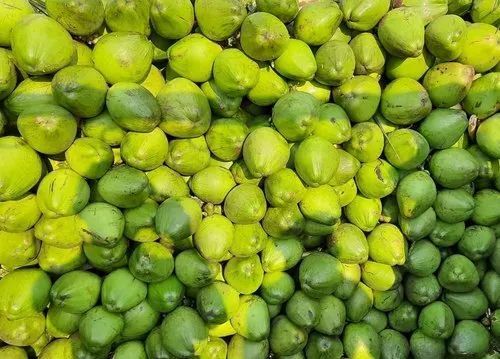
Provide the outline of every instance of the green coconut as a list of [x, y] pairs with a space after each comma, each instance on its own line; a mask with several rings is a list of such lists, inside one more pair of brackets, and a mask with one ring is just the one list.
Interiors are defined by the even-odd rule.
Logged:
[[359, 31], [368, 31], [375, 27], [384, 15], [388, 12], [391, 3], [390, 0], [379, 0], [375, 1], [369, 0], [364, 0], [360, 1], [356, 0], [347, 0], [340, 3], [340, 6], [342, 10], [346, 24], [350, 28]]
[[247, 15], [247, 10], [243, 1], [234, 0], [230, 1], [212, 0], [197, 0], [194, 5], [197, 23], [204, 35], [215, 41], [222, 41], [232, 36], [239, 28]]
[[438, 149], [443, 149], [448, 148], [457, 142], [468, 126], [468, 121], [466, 113], [464, 111], [453, 109], [434, 109], [421, 123], [418, 130], [418, 132], [424, 136], [431, 148]]
[[384, 135], [380, 128], [375, 123], [369, 122], [356, 124], [352, 128], [352, 134], [350, 139], [343, 148], [361, 162], [371, 162], [377, 160], [383, 152], [384, 144]]
[[286, 1], [278, 0], [256, 0], [257, 11], [269, 13], [279, 18], [282, 22], [287, 23], [291, 22], [297, 14], [299, 10], [299, 2], [296, 0], [284, 0]]
[[444, 61], [452, 61], [458, 58], [462, 51], [461, 41], [466, 30], [466, 23], [462, 18], [456, 15], [448, 14], [437, 18], [430, 22], [425, 31], [425, 43], [428, 50], [436, 57]]
[[3, 20], [0, 29], [0, 46], [5, 47], [10, 47], [10, 38], [11, 32], [15, 25], [21, 20], [25, 17], [35, 12], [28, 0], [4, 0], [0, 6], [0, 16]]
[[149, 36], [151, 31], [150, 26], [150, 7], [148, 3], [137, 1], [111, 0], [106, 0], [105, 3], [105, 13], [104, 13], [106, 25], [111, 31], [116, 32], [122, 31], [125, 32], [133, 32]]
[[287, 43], [284, 51], [274, 62], [274, 67], [279, 73], [287, 78], [294, 80], [311, 80], [316, 72], [317, 68], [316, 61], [310, 47], [304, 41], [296, 39], [290, 39]]
[[287, 82], [273, 70], [273, 69], [270, 65], [264, 66], [260, 65], [258, 80], [255, 86], [248, 92], [247, 97], [253, 104], [260, 106], [267, 106], [272, 105], [278, 101], [282, 97], [287, 94], [289, 90]]
[[293, 27], [295, 37], [310, 45], [315, 46], [321, 45], [328, 41], [334, 34], [337, 28], [340, 24], [342, 20], [342, 12], [336, 2], [332, 1], [320, 1], [307, 4], [301, 8], [295, 19]]
[[184, 0], [173, 2], [166, 0], [152, 0], [150, 10], [151, 23], [157, 34], [166, 39], [180, 39], [187, 35], [191, 32], [195, 20], [193, 3], [189, 0]]
[[467, 27], [463, 35], [463, 39], [461, 40], [462, 51], [457, 60], [457, 61], [466, 65], [473, 66], [476, 72], [485, 72], [493, 68], [498, 62], [500, 58], [500, 52], [497, 46], [499, 40], [500, 34], [498, 34], [497, 27], [489, 24], [481, 23], [475, 23]]
[[152, 131], [147, 133], [135, 132], [128, 132], [125, 136], [120, 147], [120, 154], [125, 163], [130, 166], [143, 171], [152, 170], [161, 166], [166, 159], [167, 159], [169, 146], [167, 138], [164, 132], [160, 128], [156, 128]]
[[62, 0], [46, 0], [45, 5], [48, 15], [59, 22], [66, 29], [73, 35], [81, 36], [90, 35], [96, 32], [101, 26], [104, 20], [104, 6], [102, 1], [98, 0], [81, 0], [69, 3]]
[[418, 81], [434, 63], [434, 57], [424, 48], [422, 52], [419, 56], [402, 58], [394, 56], [386, 56], [385, 73], [388, 79], [393, 80], [397, 78], [405, 78], [403, 77], [411, 78]]
[[5, 50], [1, 49], [0, 52], [0, 100], [2, 100], [8, 96], [15, 88], [17, 84], [17, 77], [15, 65], [9, 53]]
[[494, 114], [498, 109], [498, 100], [500, 92], [500, 72], [490, 72], [474, 80], [462, 104], [465, 111], [469, 114], [473, 114], [479, 119], [484, 119]]
[[423, 164], [430, 152], [429, 145], [424, 136], [422, 136], [419, 132], [409, 129], [399, 129], [392, 132], [387, 135], [387, 142], [384, 149], [385, 156], [390, 163], [399, 169], [406, 170], [414, 169]]
[[322, 84], [334, 86], [339, 86], [353, 76], [355, 67], [355, 56], [351, 47], [347, 44], [340, 41], [332, 40], [323, 44], [315, 53], [315, 57], [318, 69], [315, 75], [315, 79]]
[[370, 33], [361, 33], [353, 38], [349, 43], [354, 53], [355, 59], [355, 74], [358, 75], [382, 74], [384, 70], [385, 60], [385, 51], [375, 36]]

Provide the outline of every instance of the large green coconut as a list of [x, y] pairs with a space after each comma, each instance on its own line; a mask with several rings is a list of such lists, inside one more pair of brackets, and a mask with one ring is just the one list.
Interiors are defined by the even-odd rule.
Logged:
[[226, 1], [228, 0], [196, 0], [194, 5], [197, 23], [204, 35], [215, 41], [222, 41], [232, 36], [239, 28], [247, 15], [247, 10], [244, 1], [236, 0]]
[[0, 26], [0, 46], [5, 47], [10, 46], [10, 38], [11, 32], [15, 25], [26, 16], [34, 13], [34, 10], [30, 4], [29, 0], [5, 0], [0, 3], [0, 18], [2, 18], [2, 22]]
[[122, 31], [140, 33], [149, 36], [151, 30], [150, 27], [150, 9], [149, 2], [139, 1], [115, 0], [106, 0], [105, 4], [105, 19], [107, 27], [114, 32]]
[[342, 12], [336, 2], [329, 0], [306, 3], [300, 10], [295, 19], [293, 28], [295, 37], [298, 39], [303, 41], [310, 45], [315, 46], [321, 45], [330, 40], [333, 35], [340, 24], [342, 19]]
[[104, 20], [104, 8], [102, 0], [79, 0], [75, 1], [55, 0], [47, 0], [45, 4], [48, 15], [56, 20], [73, 35], [81, 36], [90, 35], [97, 31], [101, 26]]
[[151, 0], [150, 14], [152, 26], [155, 30], [162, 38], [171, 39], [180, 39], [189, 34], [191, 31], [194, 24], [194, 10], [193, 5], [190, 0], [171, 1], [167, 0]]
[[380, 20], [389, 10], [391, 1], [389, 0], [346, 0], [339, 3], [342, 10], [346, 24], [349, 28], [360, 31], [367, 31], [375, 27]]

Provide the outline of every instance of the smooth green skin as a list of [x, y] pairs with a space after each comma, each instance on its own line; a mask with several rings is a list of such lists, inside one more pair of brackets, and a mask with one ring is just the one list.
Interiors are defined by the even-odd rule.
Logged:
[[97, 138], [87, 137], [76, 139], [70, 147], [65, 151], [65, 157], [69, 167], [81, 176], [91, 179], [97, 179], [101, 177], [109, 170], [113, 163], [114, 159], [113, 153], [111, 147], [106, 143]]
[[147, 199], [143, 204], [137, 207], [124, 210], [124, 216], [125, 222], [124, 235], [128, 238], [137, 242], [149, 242], [157, 240], [160, 236], [156, 233], [154, 221], [158, 207], [157, 203], [151, 199]]
[[339, 160], [339, 156], [334, 146], [325, 139], [318, 136], [310, 136], [301, 142], [294, 155], [294, 163], [296, 172], [306, 184], [312, 187], [317, 187], [328, 183], [333, 176], [338, 166]]
[[339, 335], [342, 333], [346, 320], [346, 309], [344, 303], [339, 299], [331, 295], [329, 296], [325, 296], [319, 299], [318, 323], [314, 326], [314, 330], [325, 335]]
[[454, 315], [457, 320], [472, 319], [477, 320], [485, 314], [488, 308], [489, 304], [487, 297], [479, 288], [475, 288], [469, 292], [465, 293], [444, 292], [442, 299], [451, 309]]
[[359, 75], [351, 78], [344, 82], [339, 86], [333, 89], [333, 95], [336, 103], [344, 109], [348, 115], [351, 121], [358, 122], [365, 122], [372, 118], [378, 107], [381, 97], [381, 89], [377, 80], [370, 76], [363, 75]]
[[434, 244], [427, 240], [419, 240], [412, 244], [408, 252], [405, 266], [411, 274], [422, 276], [427, 276], [435, 272], [438, 268], [441, 261], [439, 250]]
[[[423, 19], [412, 10], [404, 7], [391, 10], [379, 21], [377, 34], [381, 43], [388, 53], [394, 56], [403, 58], [408, 57], [416, 57], [422, 53], [424, 42], [424, 24]], [[409, 30], [403, 33], [399, 30], [403, 28]]]
[[288, 23], [292, 21], [296, 16], [299, 10], [299, 4], [297, 0], [287, 0], [283, 1], [279, 0], [256, 0], [257, 11], [270, 13], [280, 19], [284, 23]]
[[342, 273], [343, 269], [339, 260], [329, 254], [316, 252], [311, 254], [303, 259], [299, 267], [299, 282], [304, 293], [314, 298], [320, 298], [321, 296], [331, 294], [342, 281]]
[[310, 297], [302, 291], [296, 291], [289, 300], [286, 305], [285, 309], [287, 318], [292, 322], [298, 326], [303, 328], [310, 329], [316, 326], [319, 322], [320, 304], [318, 300]]
[[151, 31], [149, 17], [150, 8], [149, 3], [133, 2], [126, 2], [119, 0], [105, 0], [105, 20], [107, 28], [114, 32], [122, 31], [127, 32], [133, 32], [149, 36]]
[[101, 286], [101, 278], [95, 274], [89, 272], [77, 270], [64, 274], [55, 281], [50, 291], [50, 299], [52, 304], [57, 306], [67, 312], [75, 314], [82, 314], [86, 312], [90, 309], [95, 306], [99, 298]]
[[168, 167], [164, 166], [161, 166], [154, 170], [146, 173], [149, 181], [150, 197], [157, 202], [162, 202], [171, 197], [186, 197], [189, 193], [189, 188], [181, 175]]
[[[483, 181], [487, 181], [490, 179], [494, 181], [497, 174], [500, 174], [499, 170], [500, 161], [493, 159], [482, 151], [478, 145], [473, 145], [466, 149], [476, 158], [479, 163], [479, 176]], [[479, 185], [478, 187], [482, 188], [487, 187]]]
[[194, 5], [196, 16], [197, 24], [200, 28], [203, 34], [214, 41], [222, 41], [232, 36], [239, 28], [247, 15], [247, 10], [244, 3], [235, 0], [229, 1], [197, 0]]
[[446, 14], [448, 10], [448, 0], [427, 0], [423, 1], [417, 0], [403, 0], [394, 4], [394, 7], [404, 7], [414, 11], [416, 16], [420, 16], [423, 20], [425, 26], [433, 20]]
[[397, 224], [398, 217], [400, 212], [396, 196], [392, 195], [385, 198], [383, 204], [381, 222], [395, 224]]
[[400, 230], [395, 225], [388, 223], [383, 223], [374, 228], [367, 238], [367, 243], [369, 247], [369, 252], [370, 258], [377, 262], [393, 266], [396, 265], [404, 265], [406, 257], [405, 259], [406, 242]]
[[257, 291], [262, 283], [264, 272], [261, 264], [260, 259], [256, 254], [245, 258], [241, 258], [233, 257], [227, 262], [224, 268], [224, 277], [228, 283], [235, 289], [242, 294], [251, 294]]
[[227, 343], [221, 338], [211, 336], [207, 344], [203, 350], [200, 354], [200, 359], [212, 359], [210, 358], [219, 359], [225, 359], [227, 356]]
[[415, 359], [422, 359], [434, 357], [439, 358], [444, 358], [446, 353], [446, 346], [444, 340], [432, 338], [427, 336], [420, 330], [415, 330], [417, 331], [413, 332], [410, 338], [410, 349], [412, 354]]
[[472, 83], [471, 87], [463, 102], [463, 109], [469, 114], [474, 114], [480, 119], [484, 119], [494, 114], [497, 110], [497, 101], [500, 91], [500, 85], [498, 85], [500, 78], [500, 74], [497, 72], [491, 72], [475, 79]]
[[431, 157], [430, 166], [430, 171], [432, 176], [436, 182], [446, 188], [455, 189], [467, 184], [474, 180], [478, 176], [479, 170], [479, 165], [476, 159], [466, 150], [458, 148], [449, 148], [437, 152]]
[[104, 108], [108, 87], [104, 78], [97, 70], [90, 66], [82, 66], [77, 65], [67, 67], [57, 72], [52, 79], [52, 90], [54, 98], [59, 105], [65, 108], [76, 116], [82, 118], [89, 118], [94, 117], [100, 114]]
[[194, 194], [203, 201], [209, 203], [218, 204], [222, 203], [224, 199], [232, 188], [236, 186], [236, 184], [229, 170], [218, 166], [210, 166], [193, 175], [189, 181], [189, 185]]
[[430, 22], [425, 31], [425, 44], [430, 53], [443, 61], [452, 61], [458, 58], [462, 51], [461, 41], [467, 28], [466, 22], [461, 17], [452, 14], [448, 14], [437, 18]]
[[357, 322], [361, 321], [364, 316], [369, 312], [373, 305], [374, 301], [373, 293], [372, 289], [360, 281], [349, 298], [344, 302], [346, 310], [347, 319], [352, 322]]
[[369, 249], [367, 240], [363, 232], [359, 228], [352, 224], [348, 223], [341, 223], [336, 229], [327, 239], [327, 244], [328, 252], [338, 259], [344, 264], [357, 264], [364, 263], [368, 258]]
[[160, 282], [150, 283], [148, 284], [147, 293], [147, 300], [154, 309], [159, 312], [164, 313], [170, 312], [180, 305], [184, 296], [185, 290], [184, 286], [175, 275], [171, 275], [166, 279]]
[[280, 98], [273, 107], [272, 116], [272, 121], [278, 131], [289, 141], [294, 142], [303, 140], [311, 134], [318, 120], [319, 110], [319, 101], [310, 94], [304, 92], [292, 91]]
[[0, 355], [8, 359], [28, 359], [28, 357], [24, 349], [18, 347], [12, 346], [5, 346], [1, 348], [0, 349]]
[[234, 227], [230, 220], [223, 216], [218, 214], [214, 214], [203, 219], [194, 235], [193, 242], [194, 245], [202, 256], [211, 261], [221, 261], [227, 253], [233, 241], [234, 235]]
[[208, 330], [203, 320], [194, 309], [187, 307], [181, 306], [166, 316], [161, 325], [161, 340], [164, 347], [171, 353], [176, 356], [183, 357], [187, 357], [195, 355], [205, 346], [208, 339]]
[[336, 191], [339, 198], [339, 203], [341, 207], [347, 206], [350, 203], [355, 199], [357, 192], [357, 188], [354, 179], [349, 180], [349, 181], [342, 185], [336, 186], [333, 187], [335, 191]]
[[485, 226], [492, 226], [500, 221], [500, 211], [498, 208], [498, 201], [500, 198], [500, 192], [492, 189], [484, 189], [479, 191], [474, 195], [475, 205], [474, 210], [472, 214], [472, 219], [474, 223], [479, 224]]
[[269, 236], [277, 238], [292, 238], [302, 233], [305, 228], [306, 220], [296, 204], [292, 204], [284, 207], [272, 207], [268, 209], [263, 219], [262, 224], [263, 228]]
[[469, 320], [465, 320], [457, 323], [457, 324], [448, 345], [448, 351], [451, 356], [464, 357], [468, 356], [473, 357], [481, 357], [487, 352], [489, 345], [489, 334], [487, 329], [483, 325], [476, 321]]
[[42, 213], [49, 218], [74, 215], [81, 211], [87, 205], [90, 194], [90, 189], [86, 181], [79, 175], [75, 172], [69, 169], [59, 169], [51, 172], [43, 178], [39, 185], [37, 192], [37, 203]]
[[87, 66], [93, 66], [92, 57], [92, 50], [90, 47], [83, 43], [79, 41], [73, 40], [74, 45], [76, 49], [76, 64], [74, 59], [72, 63], [76, 65]]
[[102, 177], [98, 180], [97, 189], [98, 192], [106, 202], [121, 208], [131, 208], [136, 207], [144, 202], [148, 196], [148, 178], [144, 173], [132, 167], [125, 165], [121, 165], [110, 170]]
[[312, 133], [317, 136], [324, 138], [333, 144], [340, 144], [347, 141], [351, 136], [351, 124], [348, 115], [340, 105], [330, 103], [320, 105], [318, 116], [318, 119]]
[[167, 158], [169, 148], [169, 144], [165, 133], [158, 128], [155, 128], [154, 130], [148, 133], [134, 132], [128, 132], [123, 139], [120, 149], [121, 156], [125, 163], [130, 166], [143, 171], [147, 171], [155, 169], [162, 165]]
[[432, 102], [435, 107], [444, 108], [449, 108], [461, 102], [467, 94], [471, 86], [475, 74], [474, 69], [470, 66], [461, 64], [454, 62], [445, 62], [432, 67], [426, 74], [423, 80], [423, 85], [427, 91]]
[[238, 335], [242, 336], [249, 340], [256, 341], [263, 340], [269, 336], [270, 330], [270, 321], [268, 308], [266, 302], [258, 296], [254, 295], [246, 295], [240, 297], [239, 307], [230, 320], [232, 326]]
[[165, 85], [158, 94], [157, 99], [162, 112], [162, 120], [159, 127], [168, 134], [176, 137], [187, 138], [200, 136], [206, 132], [209, 128], [211, 119], [210, 106], [207, 98], [201, 89], [192, 82], [183, 78], [176, 78]]
[[373, 291], [373, 305], [375, 309], [386, 312], [389, 312], [395, 309], [402, 303], [403, 299], [404, 292], [403, 290], [403, 286], [398, 286], [397, 288], [392, 290], [379, 292], [380, 291]]
[[402, 303], [388, 314], [389, 323], [391, 327], [399, 332], [404, 333], [408, 333], [412, 332], [417, 328], [418, 308], [407, 301], [403, 301]]
[[432, 274], [427, 276], [422, 277], [412, 275], [406, 276], [404, 285], [406, 297], [410, 303], [420, 306], [428, 305], [438, 299], [441, 294], [442, 289], [436, 277]]
[[175, 258], [175, 273], [177, 277], [185, 286], [189, 287], [200, 288], [212, 283], [219, 273], [219, 265], [208, 261], [201, 256], [196, 250], [192, 249], [181, 251]]
[[61, 107], [52, 105], [42, 105], [38, 107], [29, 108], [22, 112], [18, 119], [17, 124], [18, 129], [21, 135], [32, 148], [41, 153], [49, 155], [58, 154], [64, 151], [71, 145], [75, 138], [77, 130], [77, 124], [76, 120], [71, 113]]
[[45, 326], [45, 316], [41, 313], [35, 313], [19, 319], [14, 319], [12, 320], [0, 313], [0, 339], [7, 344], [20, 347], [25, 346], [34, 345], [44, 332]]
[[423, 163], [428, 156], [430, 151], [429, 145], [424, 136], [412, 129], [397, 129], [387, 135], [387, 142], [384, 148], [384, 153], [389, 162], [398, 169], [407, 170], [415, 169]]
[[82, 315], [70, 313], [63, 310], [57, 306], [50, 306], [47, 313], [46, 320], [46, 326], [47, 334], [56, 338], [67, 338], [78, 330], [79, 323], [81, 319]]
[[462, 238], [458, 243], [458, 251], [473, 261], [477, 261], [481, 259], [489, 257], [493, 252], [496, 243], [495, 232], [489, 227], [477, 225], [473, 225], [466, 228]]
[[36, 261], [40, 248], [40, 242], [35, 237], [32, 230], [28, 231], [11, 233], [11, 232], [0, 231], [0, 248], [1, 252], [0, 257], [0, 263], [7, 268], [11, 270], [15, 268], [29, 265]]
[[[228, 194], [224, 202], [224, 212], [227, 218], [236, 224], [250, 224], [258, 222], [263, 218], [266, 212], [267, 206], [263, 191], [255, 185], [249, 184], [242, 184], [233, 188]], [[246, 199], [243, 202], [242, 199]]]
[[15, 88], [17, 84], [17, 79], [16, 68], [10, 53], [3, 49], [1, 49], [0, 52], [0, 100], [2, 100], [8, 96]]
[[124, 237], [113, 247], [107, 248], [95, 244], [85, 243], [83, 245], [85, 255], [89, 263], [94, 267], [105, 272], [110, 272], [114, 269], [126, 266], [128, 259], [126, 252], [128, 248], [128, 242]]
[[353, 201], [345, 207], [345, 214], [350, 223], [355, 225], [365, 232], [369, 232], [374, 229], [377, 224], [379, 219], [382, 212], [382, 204], [379, 198], [370, 199], [366, 198], [360, 195], [356, 195]]
[[155, 31], [162, 37], [168, 39], [181, 39], [190, 33], [194, 23], [194, 7], [190, 0], [184, 0], [173, 3], [165, 0], [153, 0], [151, 3], [150, 13], [151, 23]]
[[267, 201], [274, 207], [282, 207], [291, 204], [295, 204], [301, 201], [306, 193], [306, 189], [297, 174], [292, 169], [284, 168], [266, 178], [264, 185], [265, 196]]
[[356, 62], [354, 74], [360, 75], [382, 74], [384, 70], [385, 60], [385, 51], [380, 44], [376, 37], [370, 33], [360, 33], [353, 38], [349, 43], [349, 45], [352, 49], [354, 53]]
[[382, 115], [391, 122], [398, 125], [409, 125], [417, 122], [423, 119], [431, 112], [432, 108], [431, 101], [427, 92], [423, 86], [415, 80], [410, 78], [398, 78], [389, 83], [382, 92], [380, 105]]
[[267, 239], [267, 235], [260, 224], [261, 223], [255, 223], [253, 224], [244, 225], [238, 224], [234, 225], [234, 236], [233, 241], [229, 250], [233, 255], [240, 257], [246, 257], [257, 253], [261, 251], [264, 247]]
[[452, 246], [458, 242], [462, 237], [464, 233], [465, 229], [465, 223], [461, 222], [450, 224], [442, 221], [438, 219], [435, 226], [433, 230], [429, 236], [430, 240], [438, 247], [448, 247]]
[[485, 72], [493, 68], [498, 62], [500, 58], [500, 53], [498, 50], [497, 45], [499, 37], [496, 26], [484, 23], [474, 23], [467, 27], [463, 35], [461, 42], [462, 51], [457, 61], [464, 64], [473, 66], [475, 71], [479, 73]]
[[213, 65], [217, 56], [222, 50], [221, 46], [211, 41], [201, 34], [194, 33], [182, 38], [171, 46], [168, 51], [169, 64], [172, 70], [182, 77], [195, 82], [203, 82], [207, 81], [211, 78]]
[[48, 104], [53, 105], [57, 105], [52, 94], [51, 81], [49, 77], [33, 77], [31, 78], [27, 78], [19, 83], [19, 84], [4, 101], [5, 113], [7, 120], [14, 122], [17, 118], [26, 108], [35, 107]]
[[421, 215], [431, 207], [435, 201], [437, 194], [436, 185], [430, 176], [425, 171], [416, 171], [404, 177], [400, 182], [396, 192], [397, 201], [401, 215], [407, 218], [415, 218]]
[[500, 139], [496, 130], [500, 124], [500, 115], [494, 115], [489, 118], [481, 123], [476, 133], [476, 140], [481, 150], [491, 157], [499, 159], [500, 157], [500, 147], [499, 143], [498, 143]]
[[380, 339], [377, 333], [373, 327], [366, 323], [351, 323], [346, 326], [343, 336], [344, 349], [347, 356], [352, 359], [371, 358], [380, 358]]
[[217, 86], [213, 80], [203, 83], [200, 87], [203, 92], [207, 98], [210, 106], [214, 114], [226, 117], [230, 117], [236, 114], [239, 109], [242, 99], [241, 97], [230, 97], [225, 93]]
[[208, 131], [205, 136], [206, 142], [212, 154], [219, 159], [225, 161], [234, 161], [240, 156], [244, 142], [249, 132], [247, 125], [241, 120], [234, 118], [220, 118], [212, 122]]
[[473, 4], [471, 11], [471, 15], [473, 22], [478, 23], [478, 22], [491, 24], [495, 26], [498, 26], [500, 22], [500, 13], [498, 8], [494, 2], [487, 0], [476, 0]]
[[[39, 14], [34, 14], [23, 17], [12, 30], [10, 44], [16, 63], [22, 70], [31, 75], [41, 75], [54, 73], [70, 64], [74, 56], [76, 51], [70, 34], [56, 21], [49, 17]], [[47, 34], [50, 34], [50, 40], [48, 40]]]
[[[42, 174], [42, 162], [39, 156], [24, 140], [19, 137], [10, 136], [0, 137], [0, 155], [4, 158], [2, 175], [0, 173], [0, 201], [8, 201], [18, 199], [31, 189], [39, 180]], [[24, 174], [21, 176], [12, 176], [18, 172]]]
[[336, 172], [328, 184], [332, 186], [337, 186], [344, 185], [351, 181], [357, 173], [361, 166], [360, 162], [353, 156], [349, 153], [343, 150], [338, 149], [337, 152], [339, 156], [339, 164]]
[[145, 36], [137, 33], [121, 32], [114, 32], [107, 34], [100, 38], [93, 50], [92, 59], [96, 69], [102, 74], [108, 83], [113, 84], [120, 82], [140, 82], [145, 79], [149, 72], [153, 56], [153, 47]]
[[347, 0], [341, 2], [340, 6], [342, 10], [346, 24], [351, 29], [362, 31], [368, 31], [375, 27], [381, 19], [388, 11], [390, 7], [390, 0], [379, 0], [375, 1], [367, 0]]
[[[308, 219], [307, 218], [305, 223], [304, 230], [304, 235], [307, 236], [325, 236], [331, 234], [340, 223], [340, 221], [336, 221], [333, 225], [328, 225]], [[314, 245], [310, 243], [309, 248], [314, 247]]]
[[385, 74], [388, 79], [393, 80], [399, 78], [410, 78], [418, 81], [434, 63], [434, 58], [424, 47], [422, 54], [416, 57], [411, 57], [401, 58], [393, 56], [387, 56], [385, 66]]
[[2, 27], [0, 31], [0, 46], [5, 47], [10, 47], [10, 38], [11, 32], [15, 25], [21, 20], [28, 15], [34, 13], [34, 9], [30, 4], [28, 0], [8, 0], [3, 2], [0, 8], [0, 15], [3, 19], [2, 23]]
[[383, 152], [384, 144], [384, 136], [380, 128], [374, 123], [368, 122], [354, 125], [352, 128], [352, 132], [351, 139], [345, 144], [344, 149], [349, 153], [355, 157], [361, 162], [371, 162], [377, 160]]
[[343, 354], [343, 344], [339, 338], [334, 338], [316, 333], [312, 333], [308, 340], [305, 350], [305, 356], [312, 358], [325, 358], [340, 359]]
[[229, 96], [232, 97], [239, 97], [247, 95], [250, 90], [257, 85], [259, 77], [259, 65], [238, 49], [225, 49], [217, 55], [213, 64], [213, 73], [214, 81], [218, 88]]
[[409, 343], [405, 336], [398, 332], [392, 329], [384, 329], [379, 333], [381, 358], [386, 359], [392, 359], [405, 358], [409, 356], [410, 350]]
[[454, 292], [461, 293], [470, 291], [476, 287], [479, 283], [479, 275], [475, 266], [467, 257], [459, 254], [454, 254], [445, 259], [442, 264], [438, 274], [438, 279], [442, 287]]
[[274, 68], [283, 76], [289, 79], [301, 81], [310, 80], [314, 77], [317, 69], [316, 60], [313, 53], [308, 44], [301, 40], [297, 39], [290, 39], [287, 43], [284, 51], [281, 56], [274, 61]]
[[368, 261], [360, 265], [362, 270], [361, 274], [361, 278], [364, 283], [369, 287], [374, 290], [380, 291], [384, 291], [392, 289], [400, 283], [401, 279], [401, 275], [395, 268], [383, 263], [379, 263], [372, 261]]
[[377, 333], [379, 333], [387, 327], [387, 323], [388, 323], [387, 317], [385, 313], [372, 308], [367, 314], [363, 317], [362, 322], [366, 323], [370, 325], [375, 329]]
[[342, 273], [342, 280], [341, 282], [334, 291], [334, 295], [338, 298], [345, 300], [349, 298], [352, 294], [360, 281], [361, 275], [361, 270], [358, 264], [346, 264], [342, 263], [343, 270]]
[[268, 127], [261, 127], [252, 131], [247, 137], [243, 146], [243, 158], [250, 174], [255, 177], [269, 176], [285, 166], [290, 156], [290, 150], [287, 142], [280, 133]]
[[47, 272], [55, 274], [61, 274], [80, 268], [86, 262], [86, 258], [80, 245], [72, 248], [61, 248], [42, 243], [38, 256], [38, 260], [40, 268]]
[[319, 46], [329, 41], [342, 21], [342, 13], [337, 3], [329, 1], [325, 1], [323, 2], [316, 2], [307, 4], [300, 9], [295, 19], [293, 26], [294, 37], [312, 46]]
[[186, 176], [192, 175], [207, 167], [209, 165], [210, 155], [209, 149], [204, 136], [194, 138], [178, 139], [170, 141], [168, 148], [168, 153], [166, 157], [166, 163], [170, 168], [179, 173]]
[[123, 313], [124, 325], [120, 335], [120, 340], [141, 339], [146, 334], [150, 332], [157, 323], [160, 317], [160, 313], [154, 310], [148, 302], [144, 300], [136, 306]]
[[492, 270], [488, 270], [484, 275], [481, 281], [481, 288], [488, 299], [489, 303], [494, 307], [498, 307], [499, 302], [500, 304], [500, 274], [499, 274]]
[[112, 86], [109, 90], [106, 97], [106, 106], [114, 122], [124, 129], [139, 132], [151, 132], [160, 122], [161, 113], [159, 104], [151, 93], [141, 85], [130, 82], [121, 82]]
[[159, 243], [155, 242], [146, 242], [138, 245], [131, 254], [128, 265], [131, 273], [138, 279], [147, 283], [164, 281], [174, 272], [174, 258], [168, 249]]
[[472, 0], [449, 0], [448, 3], [448, 12], [449, 14], [462, 15], [468, 11], [470, 10], [472, 4]]
[[96, 306], [83, 315], [79, 325], [79, 331], [81, 339], [85, 346], [93, 351], [97, 351], [110, 344], [117, 339], [124, 327], [124, 322], [123, 317], [119, 314], [109, 312], [101, 306]]
[[387, 196], [395, 190], [399, 179], [399, 174], [395, 167], [384, 160], [380, 159], [375, 161], [362, 164], [355, 177], [357, 186], [361, 194], [368, 198], [381, 198]]
[[295, 284], [293, 279], [288, 273], [284, 272], [272, 272], [268, 273], [265, 273], [262, 284], [260, 290], [260, 294], [263, 299], [269, 304], [274, 305], [282, 304], [289, 300], [293, 294], [295, 290]]
[[308, 335], [306, 330], [297, 326], [284, 315], [280, 315], [274, 319], [271, 325], [271, 330], [269, 339], [271, 351], [282, 356], [295, 354], [303, 350], [307, 343]]
[[35, 225], [40, 217], [41, 213], [37, 205], [35, 194], [26, 194], [26, 195], [15, 200], [0, 202], [0, 231], [17, 232], [23, 232], [28, 230]]
[[345, 82], [353, 76], [355, 67], [355, 56], [351, 47], [347, 44], [341, 41], [332, 40], [323, 44], [315, 53], [315, 57], [318, 69], [316, 72], [315, 77], [316, 81], [325, 85], [338, 86]]
[[138, 341], [130, 341], [119, 345], [115, 350], [113, 357], [115, 359], [147, 359], [146, 351], [142, 342]]
[[80, 0], [73, 3], [68, 3], [61, 0], [47, 0], [45, 4], [48, 15], [59, 22], [64, 28], [74, 35], [81, 36], [90, 35], [97, 31], [101, 26], [104, 20], [104, 7], [102, 2], [98, 0], [94, 0], [88, 1]]
[[121, 268], [116, 270], [115, 270], [106, 276], [103, 281], [101, 291], [101, 301], [106, 310], [113, 312], [124, 312], [137, 305], [145, 299], [147, 294], [147, 285], [134, 277], [130, 271], [125, 268]]
[[422, 332], [424, 334], [432, 338], [439, 339], [447, 339], [452, 335], [455, 324], [455, 320], [451, 308], [446, 304], [440, 301], [436, 301], [424, 307], [419, 314], [418, 323], [419, 328]]
[[260, 106], [267, 106], [272, 105], [289, 91], [287, 82], [273, 70], [271, 66], [261, 64], [259, 71], [258, 80], [255, 86], [248, 92], [247, 97], [253, 104]]
[[241, 46], [243, 50], [247, 55], [256, 60], [265, 61], [276, 59], [284, 52], [289, 35], [286, 27], [278, 18], [271, 14], [263, 12], [256, 12], [246, 17], [241, 26], [240, 39]]
[[81, 221], [81, 227], [80, 234], [84, 242], [99, 245], [107, 248], [114, 247], [121, 239], [123, 234], [125, 223], [123, 215], [119, 209], [109, 204], [100, 202], [90, 204], [83, 209], [79, 214]]
[[327, 185], [322, 185], [318, 187], [311, 187], [307, 189], [301, 202], [299, 203], [300, 209], [304, 216], [309, 219], [326, 225], [334, 225], [341, 215], [341, 209], [337, 194], [331, 186]]
[[309, 81], [300, 81], [291, 83], [291, 89], [299, 91], [307, 92], [311, 94], [315, 97], [323, 104], [328, 102], [330, 98], [330, 87], [313, 80]]
[[164, 78], [162, 73], [159, 68], [153, 65], [152, 65], [149, 72], [147, 76], [141, 83], [141, 85], [147, 89], [149, 91], [155, 96], [158, 94], [161, 89], [165, 84], [165, 78]]
[[444, 190], [438, 191], [437, 197], [434, 206], [437, 216], [444, 222], [451, 224], [461, 222], [467, 220], [472, 215], [475, 205], [474, 198], [466, 191], [462, 189], [456, 189], [454, 190]]
[[115, 123], [109, 113], [106, 110], [99, 115], [90, 119], [87, 119], [81, 123], [81, 128], [85, 136], [95, 138], [100, 140], [104, 142], [110, 146], [115, 146], [119, 145], [122, 141], [125, 135], [125, 131]]
[[257, 342], [248, 340], [243, 337], [239, 335], [233, 335], [229, 343], [227, 356], [228, 358], [257, 359], [263, 359], [267, 358], [269, 351], [269, 343], [267, 339]]
[[418, 130], [421, 135], [424, 136], [431, 148], [438, 149], [445, 149], [450, 147], [459, 140], [460, 137], [464, 132], [468, 125], [468, 119], [464, 111], [453, 109], [435, 109], [421, 122]]

